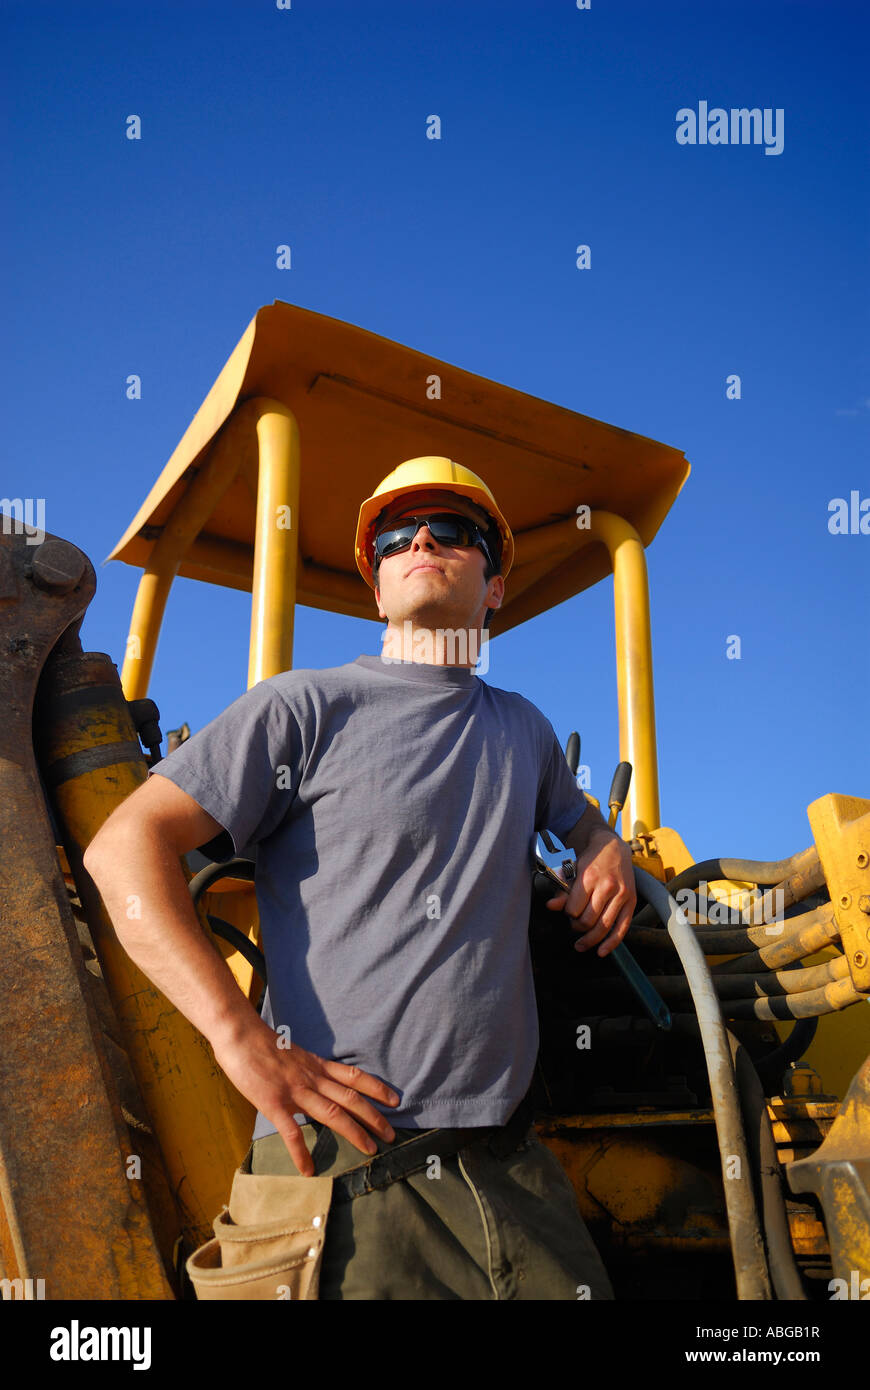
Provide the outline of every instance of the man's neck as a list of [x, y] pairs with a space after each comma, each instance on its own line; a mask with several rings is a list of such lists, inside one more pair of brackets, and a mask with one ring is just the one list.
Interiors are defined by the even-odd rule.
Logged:
[[405, 619], [400, 625], [389, 622], [382, 636], [382, 659], [386, 661], [409, 662], [474, 669], [483, 654], [489, 634], [480, 627], [433, 629], [415, 624], [411, 619]]

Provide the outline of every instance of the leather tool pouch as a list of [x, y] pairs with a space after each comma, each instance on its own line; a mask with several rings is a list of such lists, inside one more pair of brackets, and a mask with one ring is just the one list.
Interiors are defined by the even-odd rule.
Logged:
[[324, 1177], [256, 1175], [244, 1171], [244, 1165], [234, 1175], [229, 1204], [214, 1221], [215, 1238], [196, 1250], [185, 1264], [199, 1300], [232, 1300], [317, 1299], [326, 1223], [332, 1199], [333, 1178]]

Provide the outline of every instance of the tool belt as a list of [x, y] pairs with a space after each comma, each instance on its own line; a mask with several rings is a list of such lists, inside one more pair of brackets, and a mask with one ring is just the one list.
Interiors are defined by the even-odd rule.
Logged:
[[430, 1130], [406, 1140], [339, 1175], [315, 1177], [251, 1174], [248, 1160], [235, 1172], [229, 1204], [214, 1221], [214, 1238], [196, 1250], [185, 1264], [199, 1300], [317, 1299], [327, 1219], [332, 1206], [348, 1203], [425, 1169], [433, 1157], [445, 1159], [470, 1146], [486, 1144], [497, 1158], [505, 1157], [521, 1145], [533, 1120], [533, 1108], [527, 1096], [505, 1126]]

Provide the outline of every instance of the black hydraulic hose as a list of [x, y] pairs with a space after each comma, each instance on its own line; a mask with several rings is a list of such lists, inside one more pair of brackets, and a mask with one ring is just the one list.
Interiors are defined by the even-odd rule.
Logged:
[[[765, 894], [758, 906], [762, 920], [768, 919], [777, 904], [777, 889], [782, 893], [782, 905], [787, 906], [819, 888], [826, 882], [815, 845], [810, 847], [783, 861], [756, 861], [744, 859], [714, 858], [689, 866], [667, 883], [667, 890], [673, 897], [683, 889], [693, 890], [703, 882], [707, 883], [721, 880], [770, 886], [772, 891]], [[646, 908], [637, 918], [639, 925], [648, 926], [654, 919], [653, 914]], [[745, 928], [757, 924], [752, 922], [743, 922]]]
[[[835, 960], [814, 966], [781, 971], [749, 974], [710, 974], [720, 1001], [745, 1000], [755, 997], [764, 1001], [781, 996], [806, 996], [824, 989], [830, 982], [846, 979], [849, 974], [848, 960], [842, 955]], [[686, 1001], [691, 995], [690, 985], [683, 976], [654, 976], [649, 977], [657, 991], [665, 998], [678, 1003]], [[623, 982], [616, 980], [596, 981], [596, 999], [602, 1002], [609, 996], [617, 992], [620, 998], [624, 992]]]
[[840, 939], [839, 928], [834, 917], [832, 904], [827, 904], [816, 912], [794, 919], [797, 926], [786, 935], [773, 936], [754, 951], [737, 959], [717, 964], [714, 968], [714, 973], [755, 973], [760, 970], [770, 970], [785, 967], [797, 960], [837, 946]]
[[268, 984], [265, 959], [262, 953], [239, 928], [212, 914], [207, 914], [207, 920], [214, 934], [232, 945], [246, 960], [264, 983]]
[[816, 965], [779, 971], [719, 972], [714, 967], [713, 972], [714, 983], [720, 998], [732, 998], [749, 997], [755, 989], [761, 995], [801, 994], [823, 987], [832, 981], [846, 978], [849, 973], [848, 959], [840, 953], [836, 958]]
[[[194, 905], [213, 883], [228, 877], [254, 882], [256, 867], [254, 861], [237, 857], [225, 862], [208, 864], [189, 881], [188, 887]], [[264, 955], [245, 933], [236, 926], [213, 914], [205, 914], [214, 934], [232, 945], [246, 960], [264, 983], [268, 983]]]
[[[739, 928], [697, 931], [697, 936], [702, 949], [706, 955], [714, 955], [753, 951], [759, 944], [747, 930]], [[630, 941], [632, 945], [647, 946], [666, 949], [671, 945], [669, 936], [658, 927], [635, 925], [642, 920], [639, 913], [633, 921], [630, 931]], [[762, 933], [765, 928], [755, 929]]]
[[[756, 970], [784, 966], [807, 955], [811, 955], [831, 945], [839, 936], [831, 904], [822, 907], [772, 926], [745, 930], [737, 928], [726, 930], [703, 929], [696, 933], [705, 955], [747, 953], [742, 958], [745, 962], [739, 973], [752, 973]], [[631, 926], [629, 940], [632, 945], [666, 950], [671, 948], [670, 937], [659, 927], [638, 926], [642, 914], [636, 914]], [[716, 971], [736, 972], [739, 962], [735, 960], [715, 966]]]
[[[758, 913], [753, 912], [749, 918], [743, 918], [736, 908], [729, 908], [726, 902], [717, 900], [719, 906], [728, 915], [728, 920], [717, 920], [709, 916], [699, 915], [693, 924], [699, 933], [718, 932], [735, 929], [744, 931], [750, 939], [757, 941], [767, 940], [773, 935], [782, 934], [786, 924], [790, 932], [822, 920], [823, 909], [819, 907], [812, 907], [801, 913], [795, 913], [787, 917], [777, 916], [762, 919]], [[823, 905], [832, 912], [830, 903]]]
[[192, 900], [196, 903], [201, 895], [215, 882], [225, 878], [234, 878], [252, 882], [255, 878], [255, 861], [236, 857], [222, 863], [209, 864], [192, 877], [188, 885]]
[[762, 1084], [766, 1088], [780, 1089], [783, 1072], [791, 1063], [799, 1060], [806, 1052], [813, 1041], [818, 1027], [818, 1017], [796, 1020], [786, 1040], [772, 1052], [756, 1060], [754, 1064]]
[[[795, 1020], [786, 1040], [768, 1053], [752, 1060], [764, 1087], [772, 1094], [781, 1089], [783, 1072], [790, 1063], [800, 1060], [813, 1041], [818, 1025], [817, 1018]], [[656, 1031], [649, 1019], [633, 1016], [617, 1019], [609, 1014], [599, 1020], [604, 1040], [604, 1025], [614, 1024], [614, 1032], [605, 1036], [608, 1046], [628, 1045], [639, 1040], [647, 1044], [655, 1037]], [[700, 1030], [696, 1015], [672, 1011], [672, 1032], [699, 1039]], [[627, 1035], [626, 1026], [630, 1022], [632, 1035]], [[584, 1019], [583, 1022], [596, 1023], [595, 1019]]]
[[[691, 988], [708, 1074], [722, 1168], [723, 1184], [738, 1296], [740, 1300], [771, 1299], [771, 1286], [765, 1260], [759, 1217], [751, 1177], [750, 1161], [737, 1096], [733, 1062], [719, 1003], [702, 949], [682, 910], [665, 887], [645, 871], [635, 866], [634, 873], [638, 895], [652, 906], [673, 940]], [[728, 1177], [735, 1157], [739, 1160], [739, 1177]]]
[[814, 845], [786, 859], [779, 861], [757, 861], [746, 859], [724, 858], [712, 858], [689, 866], [668, 882], [667, 889], [672, 894], [682, 888], [696, 888], [701, 881], [730, 880], [736, 882], [747, 882], [755, 884], [776, 885], [798, 873], [805, 873], [819, 857]]
[[806, 1295], [793, 1250], [786, 1206], [781, 1183], [779, 1162], [764, 1091], [756, 1069], [745, 1047], [729, 1030], [728, 1039], [734, 1064], [743, 1117], [755, 1172], [759, 1174], [764, 1230], [768, 1256], [768, 1266], [777, 1298], [783, 1300], [806, 1300]]
[[736, 1019], [758, 1019], [770, 1021], [788, 1021], [795, 1018], [817, 1017], [839, 1011], [856, 1003], [868, 1001], [868, 994], [854, 990], [849, 979], [830, 982], [827, 986], [796, 995], [770, 996], [732, 1000], [727, 1002], [726, 1010], [728, 1017]]

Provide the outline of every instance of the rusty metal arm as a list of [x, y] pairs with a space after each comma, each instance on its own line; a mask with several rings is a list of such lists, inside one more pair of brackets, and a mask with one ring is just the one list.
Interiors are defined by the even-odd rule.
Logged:
[[[3, 924], [0, 987], [0, 1278], [38, 1281], [47, 1300], [158, 1299], [173, 1297], [167, 1274], [173, 1234], [171, 1213], [164, 1231], [152, 1224], [157, 1179], [149, 1191], [147, 1137], [131, 1138], [110, 1053], [115, 1045], [97, 1014], [98, 982], [86, 971], [58, 857], [33, 744], [33, 703], [51, 651], [77, 646], [77, 629], [95, 589], [95, 575], [85, 556], [74, 546], [51, 535], [34, 551], [20, 535], [0, 538], [0, 646], [5, 654], [0, 673], [0, 912]], [[141, 1174], [132, 1175], [127, 1160], [131, 1152], [144, 1157]]]

